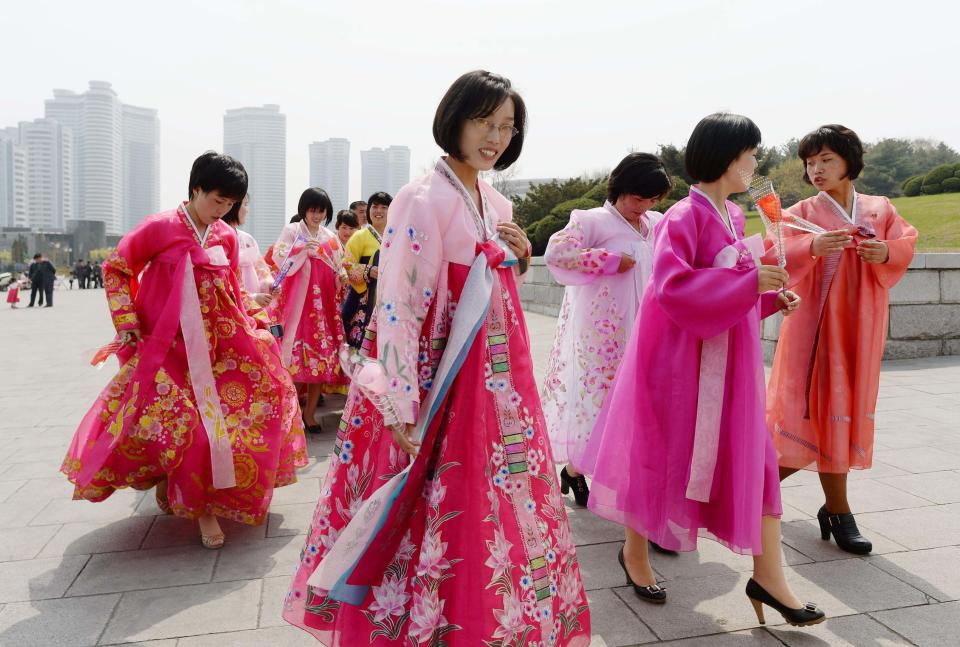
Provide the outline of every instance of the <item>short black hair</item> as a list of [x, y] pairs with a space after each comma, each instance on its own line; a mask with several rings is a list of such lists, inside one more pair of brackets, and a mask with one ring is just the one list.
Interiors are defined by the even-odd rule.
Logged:
[[672, 188], [672, 182], [665, 169], [663, 162], [655, 155], [648, 153], [632, 152], [620, 161], [610, 174], [607, 184], [607, 198], [611, 203], [615, 203], [621, 195], [636, 195], [646, 199], [665, 196]]
[[312, 209], [316, 209], [325, 212], [325, 219], [328, 223], [332, 216], [333, 210], [332, 203], [326, 191], [318, 187], [310, 187], [302, 193], [298, 203], [297, 213], [290, 222], [298, 222], [303, 219], [308, 211]]
[[249, 194], [246, 194], [243, 198], [235, 202], [233, 206], [227, 214], [221, 218], [221, 220], [231, 225], [239, 225], [239, 212], [244, 202], [249, 198]]
[[389, 207], [393, 199], [391, 195], [386, 192], [380, 191], [374, 193], [369, 197], [367, 202], [368, 206], [368, 210], [376, 205], [381, 205]]
[[688, 175], [696, 182], [713, 182], [719, 179], [736, 159], [744, 152], [758, 147], [762, 139], [760, 130], [753, 121], [742, 115], [721, 112], [712, 114], [702, 119], [696, 126], [687, 143], [685, 154], [685, 167]]
[[335, 228], [338, 228], [342, 225], [346, 225], [355, 228], [359, 228], [359, 220], [357, 215], [353, 213], [348, 209], [340, 210], [336, 217], [336, 221]]
[[518, 159], [522, 149], [526, 124], [526, 109], [523, 100], [507, 78], [484, 70], [476, 70], [464, 74], [451, 85], [438, 105], [433, 124], [433, 133], [436, 143], [448, 154], [458, 160], [464, 159], [460, 147], [460, 140], [464, 124], [470, 119], [486, 117], [492, 114], [509, 98], [514, 103], [514, 126], [518, 131], [495, 164], [493, 169], [500, 170], [508, 168]]
[[194, 162], [191, 170], [188, 187], [188, 199], [192, 199], [194, 190], [198, 189], [206, 194], [215, 191], [225, 198], [238, 201], [246, 195], [248, 186], [248, 175], [242, 164], [233, 157], [213, 151], [207, 151], [198, 157]]
[[[820, 127], [804, 136], [799, 143], [798, 152], [799, 159], [805, 162], [807, 158], [814, 156], [826, 148], [831, 150], [845, 160], [847, 168], [846, 177], [852, 180], [857, 180], [864, 167], [863, 156], [864, 152], [861, 140], [854, 131], [840, 124], [829, 124]], [[806, 163], [804, 169], [803, 179], [808, 185], [812, 183], [806, 172]]]
[[38, 259], [42, 257], [42, 254], [40, 253], [36, 253], [32, 256], [34, 260]]
[[350, 203], [349, 208], [350, 211], [354, 211], [357, 208], [361, 206], [367, 206], [366, 202], [362, 200], [358, 200]]

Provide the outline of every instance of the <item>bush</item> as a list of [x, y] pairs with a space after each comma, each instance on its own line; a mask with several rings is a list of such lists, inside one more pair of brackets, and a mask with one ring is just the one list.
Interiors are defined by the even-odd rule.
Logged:
[[923, 194], [930, 195], [938, 194], [942, 193], [942, 187], [940, 183], [928, 184], [924, 183], [922, 187]]
[[935, 167], [924, 177], [924, 185], [931, 184], [940, 184], [946, 179], [953, 176], [955, 171], [953, 164], [946, 164]]
[[598, 201], [601, 205], [605, 202], [607, 193], [607, 180], [605, 178], [600, 181], [591, 189], [582, 195], [582, 197], [590, 200]]
[[946, 179], [941, 183], [942, 191], [945, 193], [955, 193], [960, 192], [960, 177], [951, 177]]
[[919, 176], [914, 176], [905, 181], [902, 186], [903, 194], [910, 197], [920, 195], [923, 182], [923, 176], [917, 175]]

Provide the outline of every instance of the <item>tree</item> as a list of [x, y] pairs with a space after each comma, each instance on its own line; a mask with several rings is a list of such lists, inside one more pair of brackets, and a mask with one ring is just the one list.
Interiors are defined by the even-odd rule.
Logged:
[[666, 171], [671, 177], [677, 177], [682, 178], [685, 183], [689, 185], [692, 180], [686, 173], [685, 162], [685, 147], [679, 148], [671, 144], [665, 145], [662, 144], [658, 146], [657, 154], [663, 163]]
[[923, 175], [915, 175], [904, 182], [902, 186], [903, 195], [910, 197], [916, 196], [921, 194], [923, 179]]
[[784, 160], [775, 168], [770, 171], [769, 176], [779, 196], [784, 207], [789, 207], [801, 200], [816, 194], [816, 190], [803, 180], [804, 168], [804, 162], [795, 156]]
[[562, 202], [583, 196], [588, 191], [594, 187], [598, 180], [581, 177], [577, 177], [564, 180], [555, 180], [545, 183], [533, 185], [523, 198], [514, 198], [514, 222], [525, 229], [547, 215], [557, 205]]
[[11, 258], [13, 263], [24, 263], [27, 257], [28, 252], [27, 247], [27, 242], [23, 235], [18, 235], [16, 239], [12, 242], [11, 249]]

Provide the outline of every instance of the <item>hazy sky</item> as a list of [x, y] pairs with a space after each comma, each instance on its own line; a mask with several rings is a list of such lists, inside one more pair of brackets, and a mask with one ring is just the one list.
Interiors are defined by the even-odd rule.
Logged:
[[439, 155], [430, 133], [435, 106], [448, 86], [462, 72], [481, 67], [509, 76], [525, 98], [529, 112], [528, 138], [518, 165], [518, 177], [567, 176], [611, 168], [629, 149], [652, 150], [660, 143], [684, 143], [697, 119], [720, 108], [748, 114], [761, 126], [766, 144], [781, 143], [825, 122], [843, 122], [869, 141], [888, 136], [937, 138], [960, 150], [960, 10], [953, 2], [735, 1], [536, 2], [519, 0], [346, 2], [291, 0], [256, 3], [218, 0], [142, 2], [4, 0], [0, 57], [3, 73], [0, 127], [39, 117], [54, 87], [85, 91], [89, 79], [109, 80], [123, 102], [158, 109], [161, 123], [161, 197], [164, 208], [183, 196], [191, 161], [206, 149], [222, 149], [222, 117], [225, 109], [276, 102], [287, 116], [287, 211], [292, 213], [309, 176], [308, 143], [334, 136], [351, 140], [351, 199], [360, 198], [360, 149], [401, 143], [412, 148], [411, 173], [415, 177]]

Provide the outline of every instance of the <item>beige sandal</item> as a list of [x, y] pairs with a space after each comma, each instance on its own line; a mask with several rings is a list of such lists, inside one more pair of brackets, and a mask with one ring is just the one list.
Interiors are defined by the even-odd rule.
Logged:
[[155, 487], [155, 497], [158, 508], [166, 515], [172, 514], [172, 509], [170, 505], [168, 497], [167, 485], [168, 483], [166, 479], [157, 483]]
[[225, 542], [225, 536], [223, 532], [212, 535], [205, 535], [201, 533], [201, 539], [203, 547], [208, 549], [215, 550], [222, 548]]

